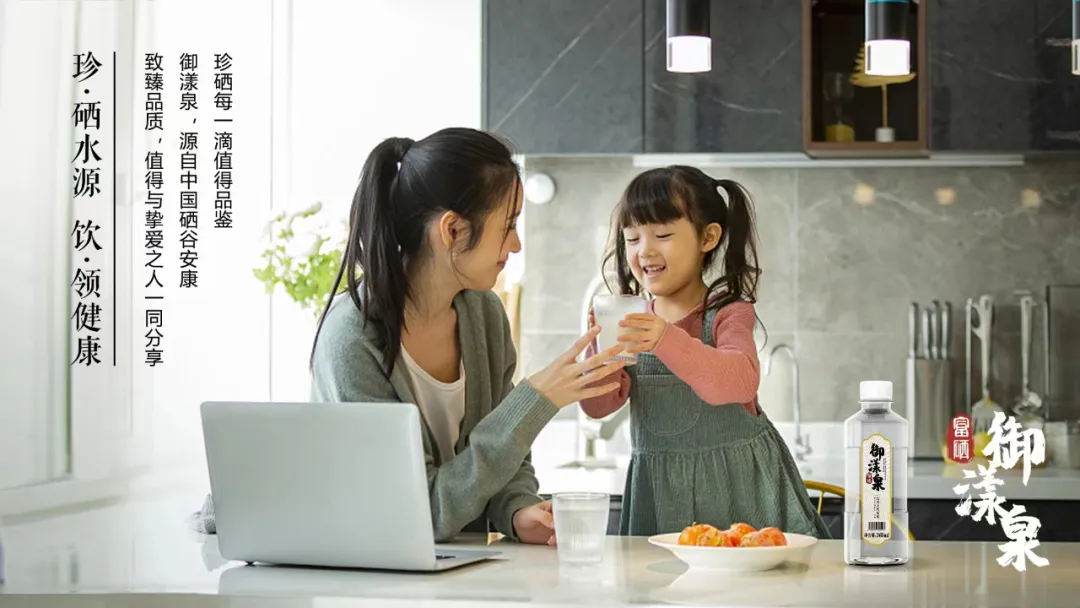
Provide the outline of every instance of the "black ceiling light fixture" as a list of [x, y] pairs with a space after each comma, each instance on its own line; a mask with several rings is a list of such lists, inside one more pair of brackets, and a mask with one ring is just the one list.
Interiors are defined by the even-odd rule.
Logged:
[[667, 0], [667, 69], [672, 72], [687, 73], [709, 72], [711, 67], [710, 0]]
[[902, 76], [910, 74], [910, 56], [911, 46], [907, 33], [909, 7], [909, 0], [866, 0], [865, 11], [865, 33], [866, 51], [865, 74], [877, 76]]

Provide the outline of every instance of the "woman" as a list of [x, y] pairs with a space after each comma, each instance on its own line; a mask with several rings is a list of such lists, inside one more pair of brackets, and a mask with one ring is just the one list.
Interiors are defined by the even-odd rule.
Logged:
[[[522, 206], [522, 186], [509, 149], [492, 135], [471, 129], [449, 128], [422, 139], [391, 138], [380, 143], [366, 160], [351, 209], [349, 238], [342, 265], [333, 289], [336, 294], [343, 276], [349, 289], [329, 302], [320, 321], [311, 358], [313, 402], [360, 402], [389, 401], [416, 403], [423, 415], [423, 435], [435, 539], [443, 543], [463, 531], [486, 531], [488, 520], [504, 535], [526, 543], [555, 543], [550, 501], [542, 501], [528, 452], [538, 433], [562, 407], [616, 390], [618, 381], [587, 386], [614, 375], [625, 363], [611, 360], [623, 347], [617, 346], [578, 363], [576, 358], [600, 331], [596, 327], [546, 368], [514, 387], [516, 356], [507, 318], [499, 298], [491, 290], [509, 255], [521, 250], [515, 224]], [[212, 502], [209, 496], [201, 514], [203, 531], [214, 532]]]

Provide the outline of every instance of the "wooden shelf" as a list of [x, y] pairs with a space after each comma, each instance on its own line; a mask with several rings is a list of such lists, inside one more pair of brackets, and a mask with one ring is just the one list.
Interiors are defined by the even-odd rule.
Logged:
[[885, 142], [867, 141], [857, 141], [855, 142], [810, 142], [807, 146], [807, 155], [814, 157], [830, 157], [834, 158], [853, 157], [921, 157], [928, 156], [928, 151], [923, 143], [916, 141]]
[[[808, 155], [820, 157], [915, 157], [925, 155], [928, 147], [928, 101], [926, 1], [910, 3], [908, 31], [912, 39], [912, 67], [916, 78], [906, 83], [887, 86], [887, 122], [881, 87], [859, 87], [849, 82], [865, 37], [865, 0], [803, 0], [803, 143]], [[834, 80], [846, 83], [845, 102], [837, 104], [826, 99], [826, 73]], [[826, 137], [826, 125], [843, 123], [853, 131], [854, 141], [829, 141]], [[886, 123], [893, 129], [895, 142], [878, 142], [875, 137], [876, 129]], [[840, 119], [835, 117], [840, 106]]]

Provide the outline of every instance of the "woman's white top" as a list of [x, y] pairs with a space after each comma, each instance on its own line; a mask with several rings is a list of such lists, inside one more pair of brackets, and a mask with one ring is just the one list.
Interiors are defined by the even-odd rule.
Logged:
[[439, 381], [423, 370], [402, 346], [401, 353], [408, 370], [416, 403], [434, 435], [443, 463], [453, 458], [465, 409], [465, 370], [462, 362], [459, 379], [451, 383], [446, 383]]

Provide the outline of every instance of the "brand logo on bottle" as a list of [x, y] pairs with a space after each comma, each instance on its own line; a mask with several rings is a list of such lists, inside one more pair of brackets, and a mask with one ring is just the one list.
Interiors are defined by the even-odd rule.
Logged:
[[891, 539], [892, 505], [892, 449], [891, 442], [879, 433], [866, 438], [862, 443], [861, 471], [864, 475], [860, 489], [861, 512], [860, 516], [862, 540], [873, 545], [880, 545]]
[[959, 414], [953, 418], [947, 434], [946, 446], [948, 459], [961, 464], [969, 463], [974, 456], [974, 444], [972, 434], [972, 418], [965, 414]]

